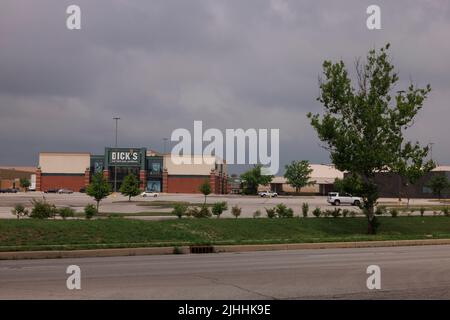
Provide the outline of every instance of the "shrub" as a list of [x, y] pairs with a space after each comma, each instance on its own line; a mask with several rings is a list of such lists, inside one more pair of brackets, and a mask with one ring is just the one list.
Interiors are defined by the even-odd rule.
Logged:
[[271, 219], [276, 217], [276, 212], [275, 208], [265, 208], [267, 215], [267, 217]]
[[420, 210], [420, 214], [423, 218], [425, 210], [425, 209], [426, 208], [422, 207], [418, 210]]
[[376, 215], [380, 215], [380, 216], [384, 215], [387, 211], [387, 210], [385, 206], [377, 206], [375, 212]]
[[241, 214], [242, 209], [237, 206], [233, 206], [231, 212], [234, 217], [235, 215], [236, 220]]
[[442, 212], [445, 216], [449, 217], [450, 216], [449, 209], [447, 206], [442, 208]]
[[98, 213], [96, 206], [95, 206], [92, 204], [88, 204], [84, 207], [84, 211], [86, 219], [90, 219], [95, 215]]
[[186, 216], [191, 217], [197, 217], [199, 213], [199, 209], [196, 207], [189, 207], [187, 211], [186, 212]]
[[260, 210], [256, 210], [253, 214], [253, 218], [257, 218], [261, 216], [261, 211]]
[[224, 202], [218, 202], [214, 203], [212, 209], [212, 213], [218, 217], [216, 218], [220, 218], [220, 215], [225, 211], [228, 209], [227, 202], [223, 201]]
[[289, 208], [285, 205], [281, 203], [281, 204], [276, 205], [275, 210], [279, 218], [292, 218], [293, 216], [293, 212], [292, 208]]
[[349, 212], [349, 216], [353, 218], [356, 217], [357, 213], [357, 212], [352, 210]]
[[173, 208], [172, 213], [173, 214], [177, 216], [177, 217], [181, 219], [183, 215], [185, 215], [187, 210], [187, 206], [181, 203], [176, 203]]
[[303, 217], [305, 217], [306, 218], [308, 214], [309, 208], [309, 204], [307, 203], [303, 203], [302, 206], [302, 213]]
[[391, 216], [394, 218], [398, 216], [398, 210], [394, 208], [393, 207], [390, 211]]
[[29, 210], [24, 207], [24, 205], [20, 204], [16, 204], [12, 210], [11, 209], [11, 213], [17, 217], [17, 219], [20, 219], [20, 217], [27, 216], [29, 215]]
[[48, 203], [45, 199], [43, 200], [38, 200], [34, 199], [31, 201], [33, 206], [30, 216], [32, 218], [40, 219], [44, 219], [52, 217], [54, 217], [57, 212], [55, 205]]
[[211, 217], [211, 213], [208, 207], [209, 206], [203, 205], [198, 209], [192, 211], [192, 213], [193, 217], [198, 218], [206, 218]]
[[318, 218], [320, 217], [322, 213], [320, 209], [321, 208], [316, 207], [312, 212], [314, 216]]
[[335, 218], [339, 218], [337, 217], [341, 216], [341, 212], [340, 214], [341, 209], [336, 208], [330, 212], [330, 215]]
[[75, 213], [75, 210], [73, 208], [67, 207], [63, 207], [58, 210], [58, 213], [64, 221], [67, 217], [74, 217]]
[[331, 215], [332, 211], [332, 210], [327, 209], [323, 211], [322, 214], [324, 217], [329, 217]]
[[350, 212], [350, 210], [346, 209], [345, 208], [342, 212], [342, 215], [344, 218], [348, 216]]

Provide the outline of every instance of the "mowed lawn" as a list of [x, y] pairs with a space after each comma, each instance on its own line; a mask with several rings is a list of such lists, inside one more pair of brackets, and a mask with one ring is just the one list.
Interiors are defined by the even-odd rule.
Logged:
[[249, 244], [272, 243], [291, 243], [349, 241], [450, 238], [450, 218], [443, 216], [423, 217], [416, 216], [412, 217], [379, 217], [381, 224], [378, 234], [373, 236], [366, 234], [367, 222], [365, 218], [315, 218], [269, 219], [265, 218], [253, 219], [183, 219], [159, 221], [144, 221], [115, 218], [92, 220], [64, 220], [0, 219], [0, 251], [23, 250], [78, 249], [156, 246], [175, 246], [201, 244]]

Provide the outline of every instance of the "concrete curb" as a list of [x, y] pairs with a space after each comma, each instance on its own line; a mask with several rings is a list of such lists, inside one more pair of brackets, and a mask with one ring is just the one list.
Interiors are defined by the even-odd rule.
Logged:
[[[386, 247], [409, 246], [438, 245], [450, 245], [450, 239], [432, 239], [428, 240], [404, 240], [382, 241], [339, 242], [313, 243], [272, 244], [246, 245], [217, 245], [213, 247], [215, 253], [233, 253], [257, 251], [292, 250], [315, 249], [352, 248]], [[159, 247], [137, 248], [102, 249], [82, 250], [27, 251], [5, 252], [0, 252], [0, 260], [35, 259], [77, 258], [94, 257], [134, 256], [143, 255], [163, 255], [179, 253], [184, 254], [190, 253], [190, 246], [179, 246], [175, 253], [175, 247]]]

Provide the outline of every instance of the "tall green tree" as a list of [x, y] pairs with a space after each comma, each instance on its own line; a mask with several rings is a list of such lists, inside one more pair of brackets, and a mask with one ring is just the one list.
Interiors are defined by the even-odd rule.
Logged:
[[204, 196], [205, 197], [204, 204], [205, 206], [207, 197], [211, 192], [211, 186], [209, 181], [207, 180], [206, 180], [200, 185], [199, 190]]
[[30, 187], [31, 183], [29, 179], [25, 178], [20, 178], [19, 182], [21, 187], [25, 189], [25, 193], [29, 187]]
[[434, 168], [435, 168], [435, 163], [431, 160], [426, 161], [424, 160], [428, 153], [428, 146], [422, 149], [419, 144], [412, 144], [409, 142], [404, 145], [404, 146], [400, 153], [400, 157], [397, 163], [394, 168], [397, 173], [402, 177], [403, 183], [406, 187], [405, 189], [407, 201], [407, 207], [409, 207], [410, 197], [409, 191], [409, 186], [414, 184], [423, 176]]
[[92, 178], [91, 182], [88, 186], [86, 190], [86, 194], [94, 198], [97, 204], [96, 207], [98, 212], [100, 201], [105, 198], [109, 195], [111, 194], [111, 187], [110, 185], [104, 176], [102, 172], [97, 172]]
[[139, 181], [135, 175], [130, 173], [130, 174], [125, 177], [119, 191], [125, 196], [126, 196], [130, 197], [128, 201], [131, 201], [131, 197], [135, 197], [141, 193], [141, 191], [139, 187]]
[[[392, 65], [388, 54], [389, 44], [379, 50], [370, 50], [365, 61], [357, 60], [355, 64], [356, 74], [356, 89], [353, 84], [343, 60], [336, 63], [327, 60], [323, 64], [323, 77], [319, 80], [320, 94], [317, 100], [323, 104], [325, 112], [321, 115], [308, 113], [311, 124], [318, 134], [320, 140], [325, 143], [325, 147], [330, 153], [331, 160], [339, 170], [346, 171], [359, 176], [362, 180], [362, 195], [368, 222], [368, 232], [372, 234], [376, 233], [377, 222], [374, 213], [374, 206], [378, 198], [377, 186], [374, 181], [375, 174], [380, 171], [390, 170], [395, 171], [400, 159], [416, 162], [428, 154], [428, 148], [422, 148], [417, 142], [411, 150], [405, 147], [409, 143], [404, 141], [403, 131], [409, 128], [414, 122], [414, 118], [421, 108], [431, 89], [430, 84], [423, 88], [418, 88], [412, 83], [406, 90], [394, 92], [399, 78]], [[422, 150], [414, 153], [413, 150]]]
[[293, 161], [289, 164], [285, 166], [285, 171], [284, 176], [287, 180], [290, 185], [295, 188], [297, 194], [301, 188], [315, 183], [315, 181], [310, 181], [310, 176], [313, 171], [309, 164], [308, 160], [302, 160], [300, 161]]
[[249, 194], [256, 194], [259, 185], [265, 185], [269, 184], [272, 180], [273, 179], [273, 175], [262, 175], [261, 170], [262, 166], [258, 164], [259, 165], [256, 165], [251, 169], [241, 175], [242, 182], [244, 187], [244, 193]]
[[439, 200], [441, 199], [442, 193], [445, 190], [450, 188], [450, 183], [447, 177], [444, 175], [438, 174], [440, 175], [434, 175], [428, 182], [427, 186], [431, 189], [433, 194], [438, 196]]
[[333, 186], [335, 190], [336, 191], [340, 193], [348, 193], [355, 196], [362, 196], [363, 186], [362, 180], [358, 175], [354, 174], [349, 174], [351, 175], [347, 175], [342, 179], [336, 178]]

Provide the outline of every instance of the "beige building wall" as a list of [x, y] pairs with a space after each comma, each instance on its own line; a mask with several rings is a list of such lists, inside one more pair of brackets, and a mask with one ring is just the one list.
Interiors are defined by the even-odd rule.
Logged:
[[[202, 160], [202, 156], [171, 156], [169, 153], [164, 156], [164, 166], [167, 170], [169, 175], [210, 175], [211, 170], [215, 170], [216, 166], [219, 161], [218, 157], [210, 156], [205, 156]], [[222, 164], [222, 172], [226, 173], [226, 164]], [[220, 171], [220, 164], [218, 164], [218, 171]], [[200, 163], [195, 163], [197, 161]]]
[[42, 173], [69, 173], [80, 174], [85, 172], [86, 168], [90, 168], [90, 153], [39, 153], [39, 165], [41, 169]]

